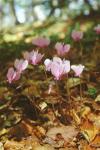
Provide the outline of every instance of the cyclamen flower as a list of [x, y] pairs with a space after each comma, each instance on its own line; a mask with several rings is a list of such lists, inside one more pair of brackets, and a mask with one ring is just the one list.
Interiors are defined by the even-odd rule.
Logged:
[[84, 66], [80, 64], [81, 65], [72, 65], [71, 68], [75, 73], [75, 76], [81, 77], [80, 76], [83, 71], [85, 66]]
[[40, 63], [44, 55], [43, 56], [40, 52], [39, 54], [38, 51], [34, 51], [34, 49], [31, 53], [30, 51], [30, 55], [28, 56], [30, 56], [30, 60], [31, 64], [36, 65]]
[[57, 57], [53, 57], [53, 60], [47, 59], [44, 61], [44, 64], [46, 68], [46, 71], [50, 71], [53, 64], [53, 63], [57, 62], [55, 63], [62, 63], [62, 62], [61, 58]]
[[11, 85], [12, 82], [18, 80], [20, 77], [20, 73], [15, 71], [13, 67], [11, 67], [8, 69], [7, 76], [8, 81]]
[[93, 29], [95, 30], [97, 34], [100, 34], [100, 24], [99, 24]]
[[58, 57], [54, 57], [53, 59], [52, 66], [51, 66], [52, 68], [54, 63], [59, 63], [57, 64], [62, 65], [63, 69], [63, 74], [65, 74], [69, 72], [70, 70], [70, 61], [68, 60], [63, 59], [62, 61], [62, 59]]
[[68, 60], [63, 60], [64, 72], [65, 74], [69, 72], [70, 72], [70, 61]]
[[74, 31], [76, 30], [72, 31], [71, 37], [72, 37], [74, 41], [80, 41], [83, 37], [83, 32], [79, 31]]
[[46, 59], [44, 62], [44, 63], [46, 70], [46, 71], [50, 71], [52, 62], [50, 59]]
[[26, 52], [22, 55], [24, 55], [24, 59], [28, 60], [29, 63], [35, 65], [36, 65], [41, 62], [42, 59], [44, 55], [43, 56], [40, 52], [39, 54], [38, 51], [34, 51], [34, 50], [31, 52]]
[[60, 80], [61, 78], [64, 74], [64, 72], [63, 74], [64, 70], [62, 64], [54, 63], [53, 64], [51, 68], [51, 72], [53, 76], [54, 76], [56, 80]]
[[60, 56], [64, 56], [65, 54], [69, 52], [70, 48], [70, 44], [66, 44], [57, 42], [55, 46], [56, 51], [57, 49], [57, 54]]
[[50, 39], [48, 39], [43, 37], [39, 37], [35, 39], [32, 41], [33, 44], [42, 48], [48, 46], [50, 43]]
[[53, 60], [47, 59], [46, 59], [44, 63], [47, 71], [51, 71], [52, 75], [54, 76], [56, 80], [60, 80], [63, 75], [67, 74], [70, 70], [70, 61], [66, 60], [60, 60], [62, 59], [58, 57], [54, 57]]
[[17, 71], [21, 73], [23, 71], [28, 67], [28, 60], [24, 60], [22, 59], [18, 60], [20, 59], [16, 59], [14, 63], [14, 65]]

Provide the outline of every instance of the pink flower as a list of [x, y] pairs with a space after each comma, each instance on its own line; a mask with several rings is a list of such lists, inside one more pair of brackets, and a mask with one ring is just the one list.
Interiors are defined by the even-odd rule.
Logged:
[[42, 59], [44, 55], [43, 56], [40, 52], [39, 54], [38, 51], [34, 51], [34, 50], [31, 52], [25, 52], [23, 55], [25, 60], [26, 59], [30, 64], [37, 65], [39, 62], [40, 64], [40, 62]]
[[95, 30], [97, 34], [100, 34], [100, 24], [99, 24], [93, 29]]
[[40, 52], [39, 54], [38, 51], [34, 51], [34, 49], [31, 53], [30, 51], [29, 57], [31, 64], [36, 65], [41, 62], [42, 59], [44, 55], [43, 56]]
[[11, 67], [8, 69], [7, 76], [8, 81], [11, 85], [12, 81], [15, 81], [19, 79], [20, 77], [20, 73], [15, 71], [13, 67]]
[[51, 71], [52, 75], [54, 76], [56, 80], [60, 80], [62, 77], [63, 76], [69, 72], [70, 70], [70, 61], [66, 60], [60, 60], [62, 59], [58, 57], [54, 57], [53, 60], [47, 59], [46, 59], [44, 63], [46, 68], [46, 71]]
[[64, 75], [63, 72], [64, 72], [63, 65], [55, 62], [55, 64], [54, 62], [51, 68], [51, 72], [53, 76], [54, 76], [56, 80], [60, 80], [63, 75]]
[[53, 63], [58, 63], [59, 65], [62, 64], [63, 70], [63, 74], [65, 74], [69, 72], [70, 70], [70, 61], [68, 60], [63, 59], [62, 61], [62, 59], [58, 57], [54, 57], [53, 60], [52, 67], [53, 65]]
[[22, 59], [18, 60], [20, 59], [16, 59], [14, 63], [14, 65], [17, 71], [21, 73], [23, 71], [28, 67], [28, 60], [24, 60]]
[[82, 72], [83, 72], [84, 66], [80, 64], [81, 65], [72, 65], [71, 68], [75, 73], [75, 76], [79, 76], [79, 78]]
[[44, 63], [46, 70], [46, 71], [50, 71], [52, 62], [50, 59], [46, 59], [44, 62]]
[[72, 31], [72, 34], [71, 35], [74, 41], [80, 41], [83, 37], [83, 32], [79, 31], [74, 31], [76, 30]]
[[68, 60], [63, 60], [64, 72], [65, 74], [69, 72], [70, 72], [70, 61]]
[[46, 38], [42, 37], [39, 37], [35, 39], [32, 41], [33, 44], [42, 48], [43, 47], [45, 47], [49, 45], [50, 44], [50, 40]]
[[57, 49], [57, 54], [60, 56], [64, 56], [65, 54], [69, 52], [70, 48], [70, 44], [66, 44], [57, 42], [55, 46], [56, 51]]

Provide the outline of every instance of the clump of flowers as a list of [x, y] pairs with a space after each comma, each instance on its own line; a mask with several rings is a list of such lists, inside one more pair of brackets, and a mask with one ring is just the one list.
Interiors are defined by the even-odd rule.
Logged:
[[63, 76], [70, 72], [70, 68], [71, 69], [75, 72], [75, 76], [81, 77], [80, 76], [84, 69], [84, 66], [80, 64], [78, 65], [71, 65], [70, 67], [70, 61], [68, 60], [63, 59], [63, 61], [61, 58], [57, 57], [53, 57], [53, 60], [47, 59], [44, 61], [44, 63], [46, 71], [51, 71], [52, 75], [54, 76], [56, 80], [60, 80], [62, 76]]
[[[46, 76], [46, 71], [50, 72], [53, 76], [57, 86], [57, 81], [63, 79], [67, 78], [68, 79], [69, 74], [72, 68], [73, 72], [74, 70], [75, 76], [80, 77], [84, 69], [84, 66], [80, 64], [81, 65], [71, 65], [71, 64], [70, 60], [67, 60], [64, 58], [63, 59], [59, 57], [61, 57], [63, 57], [70, 51], [70, 44], [66, 44], [59, 42], [58, 41], [55, 45], [55, 47], [58, 57], [56, 56], [55, 56], [51, 59], [47, 58], [44, 60], [45, 74]], [[33, 50], [31, 52], [27, 52], [27, 51], [23, 53], [23, 55], [24, 59], [16, 59], [14, 63], [14, 67], [10, 67], [8, 70], [7, 75], [7, 79], [10, 84], [15, 81], [19, 80], [21, 76], [21, 75], [27, 68], [29, 63], [30, 64], [35, 66], [39, 64], [42, 60], [44, 56], [45, 55], [38, 52], [40, 51], [36, 50], [37, 51]], [[50, 44], [50, 40], [42, 37], [40, 37], [33, 40], [33, 44], [41, 48], [42, 48], [49, 45]], [[72, 38], [76, 41], [80, 41], [83, 37], [83, 33], [80, 31], [75, 31], [75, 29], [72, 33]], [[67, 86], [67, 92], [68, 98], [70, 101], [70, 96], [68, 87]]]
[[8, 70], [7, 75], [7, 79], [10, 84], [14, 81], [16, 81], [20, 79], [21, 75], [25, 69], [27, 69], [29, 63], [33, 65], [36, 65], [40, 63], [44, 55], [43, 56], [40, 52], [39, 54], [38, 51], [34, 51], [34, 50], [31, 52], [26, 52], [23, 54], [24, 58], [25, 59], [19, 59], [21, 60], [17, 59], [16, 59], [14, 63], [14, 67], [10, 67]]
[[80, 31], [73, 30], [71, 36], [73, 40], [77, 42], [78, 41], [80, 41], [83, 37], [83, 33], [84, 32]]
[[100, 34], [100, 24], [98, 24], [95, 28], [94, 26], [94, 30], [95, 30], [97, 34]]
[[50, 43], [50, 39], [48, 39], [44, 37], [38, 37], [34, 39], [33, 39], [32, 43], [37, 46], [41, 48], [48, 46]]
[[70, 61], [69, 60], [65, 60], [63, 59], [62, 61], [62, 59], [58, 57], [54, 57], [53, 60], [47, 59], [44, 61], [45, 66], [47, 71], [51, 71], [52, 74], [56, 80], [60, 80], [62, 77], [63, 76], [66, 74], [70, 71]]
[[22, 72], [28, 67], [28, 61], [27, 60], [19, 59], [21, 60], [17, 59], [16, 59], [14, 63], [15, 70], [13, 67], [11, 67], [9, 68], [7, 74], [7, 78], [9, 83], [12, 83], [14, 81], [19, 80], [20, 77]]
[[64, 56], [65, 54], [69, 52], [70, 48], [70, 44], [66, 44], [58, 42], [57, 42], [55, 46], [55, 48], [57, 52], [58, 55], [60, 56]]

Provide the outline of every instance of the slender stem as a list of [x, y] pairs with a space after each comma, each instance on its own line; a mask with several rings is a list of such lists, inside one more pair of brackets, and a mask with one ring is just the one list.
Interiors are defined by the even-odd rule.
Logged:
[[94, 59], [96, 57], [95, 53], [96, 54], [97, 45], [97, 41], [96, 41], [94, 46], [92, 56], [94, 56]]
[[[59, 94], [60, 92], [57, 80], [55, 81], [56, 85], [57, 91]], [[61, 101], [58, 101], [59, 106], [60, 110], [62, 110], [61, 105]]]
[[80, 43], [80, 52], [81, 62], [82, 60], [83, 54], [83, 50], [81, 42]]
[[58, 120], [58, 119], [55, 112], [56, 111], [55, 108], [54, 104], [52, 102], [52, 107], [55, 118]]
[[57, 91], [59, 94], [60, 92], [57, 80], [55, 80]]
[[82, 88], [81, 77], [80, 79], [80, 95], [81, 101], [83, 99]]
[[[60, 111], [62, 116], [63, 116], [65, 124], [67, 123], [66, 118], [66, 116], [65, 116], [61, 105], [61, 101], [58, 101]], [[57, 80], [56, 81], [56, 85], [58, 93], [60, 93], [60, 92]]]
[[[56, 118], [57, 119], [58, 119], [55, 112], [55, 107], [53, 103], [52, 106], [52, 107], [54, 115]], [[46, 80], [48, 79], [47, 74], [45, 68], [44, 69]], [[57, 88], [58, 90], [58, 87]]]
[[[67, 89], [68, 101], [70, 101], [70, 90], [68, 85], [68, 81], [67, 84]], [[68, 80], [68, 73], [67, 75], [67, 82]]]
[[58, 92], [59, 94], [59, 89], [57, 80], [55, 80], [56, 86]]
[[74, 75], [72, 75], [73, 86], [73, 88], [75, 84], [74, 79]]
[[44, 71], [46, 79], [47, 80], [48, 79], [47, 74], [45, 69], [44, 67]]

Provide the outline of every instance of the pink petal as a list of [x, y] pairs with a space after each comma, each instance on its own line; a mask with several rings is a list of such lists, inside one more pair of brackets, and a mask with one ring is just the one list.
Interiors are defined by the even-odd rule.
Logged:
[[52, 62], [50, 59], [46, 59], [44, 62], [45, 68], [46, 66], [46, 71], [50, 71]]
[[70, 61], [68, 60], [64, 60], [66, 61], [63, 61], [64, 68], [64, 72], [65, 74], [69, 72], [70, 72]]
[[32, 43], [37, 46], [42, 47], [48, 46], [50, 44], [50, 40], [46, 38], [42, 37], [37, 37], [39, 38], [34, 39]]
[[16, 59], [14, 65], [18, 72], [20, 72], [20, 73], [25, 70], [28, 66], [28, 60], [19, 59], [21, 60]]
[[83, 37], [83, 32], [79, 31], [75, 31], [74, 29], [74, 32], [73, 30], [71, 35], [73, 39], [73, 40], [78, 41], [82, 39]]
[[100, 24], [99, 24], [93, 29], [95, 30], [97, 34], [100, 34]]
[[72, 65], [71, 68], [75, 73], [75, 76], [80, 76], [83, 71], [84, 67], [84, 66], [80, 64], [81, 65]]
[[54, 58], [53, 56], [53, 62], [56, 62], [60, 64], [61, 62], [62, 64], [62, 62], [61, 58], [55, 56]]
[[30, 54], [30, 58], [31, 64], [36, 65], [41, 62], [42, 59], [44, 55], [43, 56], [40, 52], [39, 54], [38, 51], [32, 51]]
[[16, 75], [16, 72], [15, 72], [13, 67], [11, 67], [10, 69], [9, 67], [7, 74], [7, 78], [9, 83], [13, 83], [11, 82], [15, 79]]
[[65, 44], [57, 42], [55, 46], [56, 51], [57, 49], [57, 54], [60, 56], [64, 56], [70, 49], [70, 45], [69, 44]]

